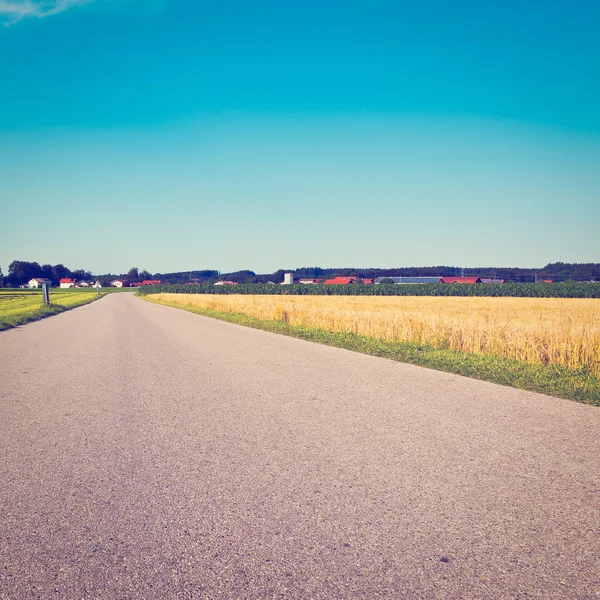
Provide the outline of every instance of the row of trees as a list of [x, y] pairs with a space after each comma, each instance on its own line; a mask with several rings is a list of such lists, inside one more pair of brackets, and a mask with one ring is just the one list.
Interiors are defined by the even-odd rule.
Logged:
[[125, 274], [108, 274], [95, 276], [89, 271], [81, 269], [72, 270], [61, 264], [53, 265], [47, 264], [41, 265], [37, 262], [21, 261], [15, 260], [8, 266], [8, 272], [5, 276], [0, 267], [0, 287], [18, 287], [35, 278], [45, 278], [51, 280], [53, 285], [58, 285], [61, 279], [68, 278], [80, 281], [100, 280], [105, 285], [116, 279], [122, 279], [131, 283], [150, 279], [154, 276], [145, 269], [141, 270], [134, 267]]
[[71, 270], [61, 264], [53, 265], [47, 264], [41, 265], [37, 262], [19, 261], [14, 261], [9, 265], [7, 274], [5, 277], [0, 268], [0, 287], [17, 287], [29, 281], [34, 278], [46, 278], [52, 281], [53, 285], [57, 285], [61, 278], [71, 278], [79, 280], [92, 278], [91, 272], [80, 269], [76, 270]]
[[580, 281], [600, 280], [600, 263], [566, 263], [558, 262], [548, 264], [540, 269], [505, 267], [487, 267], [465, 268], [449, 266], [386, 268], [334, 268], [304, 267], [291, 271], [296, 279], [303, 277], [311, 278], [341, 276], [355, 276], [361, 278], [392, 277], [406, 276], [410, 277], [421, 276], [439, 276], [446, 277], [469, 276], [503, 279], [507, 281], [522, 282], [533, 282], [548, 279], [555, 281], [575, 280]]
[[[208, 272], [214, 274], [207, 277], [206, 281], [201, 278], [200, 283], [209, 283], [221, 279], [232, 281], [241, 284], [266, 283], [270, 281], [274, 283], [281, 283], [284, 278], [284, 273], [289, 272], [293, 273], [294, 279], [345, 276], [354, 276], [360, 278], [395, 277], [404, 276], [439, 276], [446, 277], [471, 276], [502, 279], [514, 282], [531, 282], [548, 280], [559, 281], [571, 280], [582, 281], [600, 281], [600, 264], [596, 263], [575, 264], [567, 263], [551, 263], [540, 269], [513, 268], [501, 267], [482, 267], [466, 269], [448, 266], [391, 268], [387, 269], [375, 268], [333, 268], [305, 267], [289, 270], [281, 269], [269, 274], [258, 274], [249, 270], [238, 271], [233, 273], [218, 274], [218, 272]], [[158, 278], [171, 283], [185, 283], [183, 279], [172, 280], [166, 275]]]

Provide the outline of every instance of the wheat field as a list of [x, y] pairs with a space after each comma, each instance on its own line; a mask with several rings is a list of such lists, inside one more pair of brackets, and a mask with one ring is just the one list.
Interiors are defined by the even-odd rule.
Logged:
[[224, 312], [242, 313], [263, 320], [277, 320], [293, 325], [357, 334], [385, 340], [416, 342], [453, 350], [512, 358], [532, 363], [556, 364], [571, 368], [585, 367], [595, 375], [600, 375], [600, 299], [450, 297], [312, 296], [278, 296], [168, 294], [163, 292], [152, 297], [175, 304]]

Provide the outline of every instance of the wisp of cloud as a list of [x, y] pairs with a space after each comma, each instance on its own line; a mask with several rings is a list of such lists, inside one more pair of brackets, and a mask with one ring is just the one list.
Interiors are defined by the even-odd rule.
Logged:
[[0, 21], [6, 26], [11, 25], [27, 17], [34, 17], [41, 18], [57, 14], [64, 11], [73, 6], [87, 4], [95, 0], [0, 0]]

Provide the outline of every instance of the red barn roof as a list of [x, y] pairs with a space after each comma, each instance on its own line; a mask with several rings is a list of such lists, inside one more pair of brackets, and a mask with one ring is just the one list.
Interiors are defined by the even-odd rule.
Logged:
[[454, 283], [461, 284], [472, 284], [481, 283], [481, 279], [478, 277], [442, 277], [441, 279], [443, 283], [454, 284]]
[[75, 281], [74, 279], [66, 278], [62, 278], [64, 279], [60, 279], [59, 283], [75, 283]]
[[326, 280], [322, 283], [332, 285], [345, 285], [353, 283], [356, 279], [356, 277], [337, 277], [330, 279]]

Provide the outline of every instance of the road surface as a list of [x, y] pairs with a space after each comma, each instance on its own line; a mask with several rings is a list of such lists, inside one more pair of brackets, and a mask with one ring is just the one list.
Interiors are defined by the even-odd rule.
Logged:
[[9, 599], [327, 598], [490, 599], [542, 598], [567, 600], [600, 598], [600, 409], [224, 323], [119, 294], [48, 319], [0, 333], [0, 598]]

